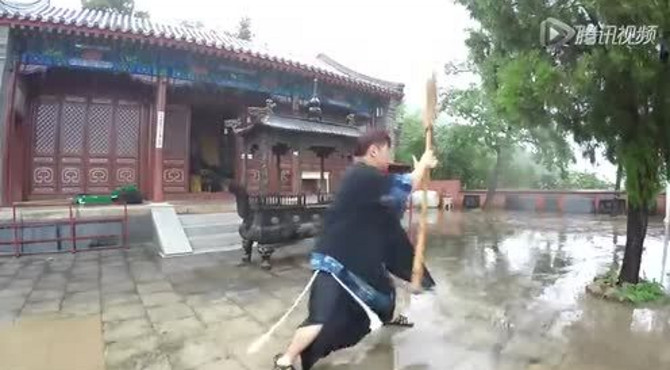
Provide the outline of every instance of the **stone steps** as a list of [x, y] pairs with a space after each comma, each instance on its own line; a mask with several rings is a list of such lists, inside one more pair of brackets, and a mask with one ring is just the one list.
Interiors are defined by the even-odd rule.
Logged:
[[178, 215], [194, 254], [229, 251], [240, 249], [242, 240], [237, 231], [242, 220], [236, 213], [225, 213], [197, 214], [188, 214]]

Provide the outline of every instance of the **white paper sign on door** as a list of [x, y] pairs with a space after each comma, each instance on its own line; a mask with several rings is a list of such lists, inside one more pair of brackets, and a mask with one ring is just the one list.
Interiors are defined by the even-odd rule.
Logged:
[[164, 130], [164, 122], [165, 112], [163, 111], [159, 111], [158, 110], [157, 115], [156, 141], [155, 146], [158, 150], [163, 148]]

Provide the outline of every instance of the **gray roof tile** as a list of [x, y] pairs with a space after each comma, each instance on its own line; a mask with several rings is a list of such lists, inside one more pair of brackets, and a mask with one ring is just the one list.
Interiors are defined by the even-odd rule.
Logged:
[[317, 122], [304, 119], [278, 116], [271, 116], [261, 124], [277, 129], [299, 132], [305, 132], [341, 136], [352, 137], [354, 138], [360, 136], [361, 132], [357, 127], [347, 126], [321, 122]]
[[0, 19], [16, 20], [20, 21], [27, 19], [34, 22], [40, 22], [46, 25], [73, 25], [80, 28], [93, 28], [148, 37], [162, 37], [184, 41], [190, 43], [229, 50], [268, 60], [276, 61], [327, 76], [334, 77], [355, 85], [362, 86], [394, 95], [402, 95], [403, 85], [383, 81], [355, 73], [338, 65], [334, 66], [330, 62], [319, 59], [309, 58], [284, 57], [279, 53], [271, 53], [264, 47], [231, 37], [221, 32], [161, 23], [106, 11], [85, 9], [76, 10], [47, 5], [20, 11], [0, 4]]

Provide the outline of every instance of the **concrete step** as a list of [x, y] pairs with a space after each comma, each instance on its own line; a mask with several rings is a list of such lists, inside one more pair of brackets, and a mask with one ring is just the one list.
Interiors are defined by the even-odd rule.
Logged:
[[221, 233], [205, 235], [190, 236], [189, 240], [192, 244], [204, 241], [214, 240], [219, 241], [225, 244], [241, 242], [241, 238], [238, 232], [232, 233]]
[[191, 214], [179, 215], [180, 220], [185, 228], [196, 225], [223, 224], [235, 224], [239, 225], [241, 222], [241, 218], [235, 213], [214, 213], [210, 214]]
[[241, 249], [241, 245], [242, 241], [239, 234], [226, 233], [207, 237], [198, 237], [190, 239], [191, 246], [194, 254], [203, 253], [232, 251]]
[[239, 226], [242, 220], [236, 213], [212, 213], [210, 214], [185, 214], [179, 215], [180, 222], [188, 239], [194, 254], [231, 251], [240, 249], [242, 241], [238, 231]]
[[234, 224], [201, 224], [190, 226], [185, 227], [184, 229], [188, 237], [194, 237], [198, 236], [219, 234], [226, 233], [238, 233], [239, 226], [238, 222]]

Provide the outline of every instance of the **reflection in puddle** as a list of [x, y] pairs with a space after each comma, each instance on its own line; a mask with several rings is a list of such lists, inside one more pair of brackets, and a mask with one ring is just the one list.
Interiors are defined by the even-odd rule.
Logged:
[[[584, 294], [584, 287], [595, 275], [619, 268], [625, 242], [625, 218], [571, 215], [564, 217], [554, 215], [510, 213], [453, 212], [431, 217], [427, 262], [438, 284], [436, 292], [413, 297], [406, 313], [416, 322], [415, 328], [384, 333], [360, 348], [356, 360], [340, 361], [339, 366], [328, 360], [319, 369], [480, 369], [525, 369], [532, 364], [536, 368], [626, 369], [668, 369], [670, 365], [667, 343], [670, 339], [670, 309], [662, 307], [638, 308], [595, 300]], [[663, 231], [660, 220], [652, 218], [643, 256], [642, 276], [668, 284], [667, 263], [664, 259]]]

